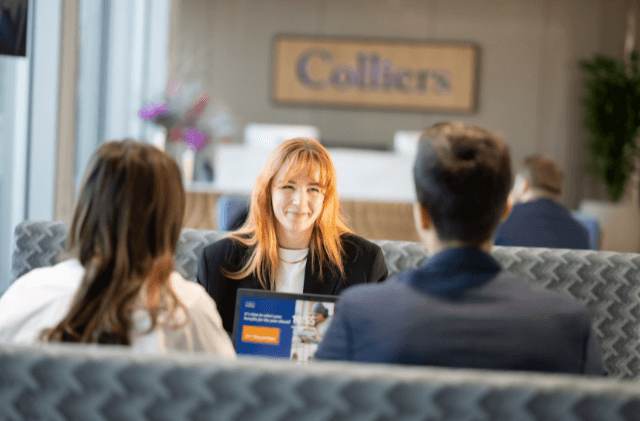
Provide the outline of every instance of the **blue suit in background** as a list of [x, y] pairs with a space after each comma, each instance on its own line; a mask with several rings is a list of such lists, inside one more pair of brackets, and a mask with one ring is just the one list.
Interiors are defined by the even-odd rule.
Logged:
[[581, 223], [577, 221], [565, 207], [550, 199], [543, 198], [515, 205], [507, 220], [497, 228], [494, 244], [504, 246], [538, 247], [575, 249], [590, 249], [588, 232]]
[[551, 292], [504, 271], [492, 256], [474, 248], [446, 249], [432, 257], [424, 266], [377, 285], [352, 287], [342, 294], [337, 304], [334, 319], [315, 355], [319, 359], [491, 369], [522, 370], [603, 375], [605, 371], [594, 345], [590, 319], [585, 307], [577, 301]]

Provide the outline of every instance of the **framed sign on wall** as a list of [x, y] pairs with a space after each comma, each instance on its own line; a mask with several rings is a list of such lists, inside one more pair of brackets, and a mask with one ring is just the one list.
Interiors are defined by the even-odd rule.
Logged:
[[272, 56], [272, 98], [275, 104], [422, 111], [432, 110], [465, 113], [475, 112], [477, 107], [478, 61], [478, 46], [472, 43], [445, 43], [414, 40], [385, 40], [284, 35], [277, 35], [274, 40]]

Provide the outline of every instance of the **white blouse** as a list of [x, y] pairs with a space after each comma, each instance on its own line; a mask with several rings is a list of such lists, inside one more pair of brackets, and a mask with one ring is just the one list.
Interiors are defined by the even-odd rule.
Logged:
[[[0, 342], [27, 345], [37, 343], [42, 330], [56, 326], [68, 312], [84, 274], [84, 269], [77, 259], [69, 259], [51, 267], [34, 269], [14, 282], [0, 298]], [[177, 328], [174, 323], [169, 323], [168, 314], [159, 314], [156, 329], [149, 333], [145, 333], [151, 327], [151, 318], [147, 311], [142, 309], [135, 310], [132, 315], [133, 326], [130, 335], [131, 347], [134, 351], [151, 352], [170, 350], [195, 351], [203, 351], [234, 358], [236, 354], [229, 338], [222, 326], [222, 322], [214, 301], [209, 296], [201, 285], [186, 280], [175, 271], [170, 274], [170, 285], [177, 297], [186, 309], [187, 315], [179, 310], [175, 311], [178, 322], [189, 320]]]
[[310, 249], [291, 249], [279, 248], [279, 262], [276, 280], [276, 291], [288, 293], [303, 293], [305, 272], [307, 257]]

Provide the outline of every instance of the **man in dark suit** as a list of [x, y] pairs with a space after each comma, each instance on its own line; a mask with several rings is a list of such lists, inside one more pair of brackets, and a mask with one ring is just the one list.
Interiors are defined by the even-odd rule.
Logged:
[[356, 286], [344, 292], [337, 304], [334, 319], [316, 353], [318, 359], [345, 360], [457, 367], [596, 374], [605, 373], [594, 344], [589, 317], [584, 306], [574, 300], [545, 290], [503, 270], [491, 254], [493, 233], [501, 218], [505, 218], [509, 210], [508, 196], [512, 178], [509, 151], [506, 142], [497, 134], [456, 121], [425, 132], [421, 141], [414, 167], [414, 178], [418, 201], [414, 208], [417, 229], [431, 257], [422, 267], [402, 274], [378, 285]]
[[512, 196], [514, 207], [508, 219], [497, 229], [494, 242], [496, 245], [507, 246], [537, 247], [579, 249], [589, 249], [589, 236], [587, 231], [558, 200], [563, 190], [564, 174], [557, 164], [549, 158], [541, 155], [534, 155], [526, 158], [523, 163], [521, 171], [517, 174]]

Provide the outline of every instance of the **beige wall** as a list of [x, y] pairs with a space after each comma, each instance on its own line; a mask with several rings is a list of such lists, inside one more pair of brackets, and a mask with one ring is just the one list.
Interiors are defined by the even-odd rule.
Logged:
[[311, 124], [319, 127], [324, 141], [331, 144], [343, 141], [351, 145], [390, 145], [395, 130], [418, 130], [438, 121], [456, 119], [456, 114], [353, 111], [272, 106], [270, 99], [270, 54], [273, 36], [278, 33], [379, 37], [398, 37], [441, 40], [465, 40], [478, 43], [481, 51], [479, 94], [479, 109], [476, 114], [459, 116], [466, 121], [501, 131], [511, 144], [514, 163], [531, 153], [544, 152], [556, 158], [567, 172], [567, 190], [563, 201], [574, 208], [585, 194], [595, 194], [583, 169], [587, 159], [580, 101], [583, 94], [583, 83], [578, 61], [600, 51], [619, 56], [622, 48], [624, 7], [622, 0], [295, 0], [174, 0], [170, 72], [186, 80], [201, 80], [216, 100], [224, 102], [233, 112], [241, 128], [249, 122]]

